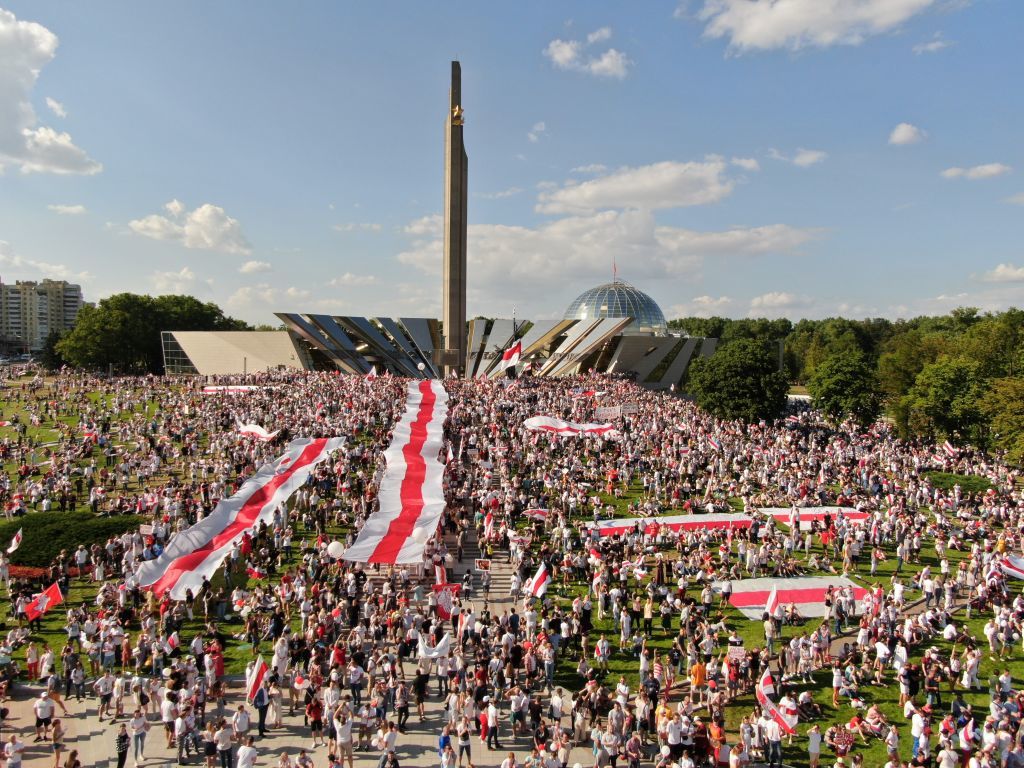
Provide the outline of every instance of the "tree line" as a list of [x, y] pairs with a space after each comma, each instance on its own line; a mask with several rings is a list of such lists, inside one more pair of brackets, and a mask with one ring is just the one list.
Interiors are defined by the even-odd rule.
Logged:
[[[945, 315], [893, 321], [882, 318], [802, 320], [794, 324], [787, 320], [707, 318], [682, 318], [668, 322], [670, 328], [692, 335], [720, 338], [720, 348], [713, 357], [695, 362], [687, 386], [699, 403], [725, 418], [778, 417], [785, 401], [780, 378], [789, 384], [806, 387], [816, 406], [835, 422], [851, 418], [866, 425], [881, 415], [892, 421], [900, 435], [1007, 451], [1013, 460], [1024, 460], [1024, 311], [1016, 309], [984, 314], [975, 308], [959, 308]], [[723, 401], [722, 389], [736, 389], [736, 383], [723, 383], [721, 378], [746, 380], [746, 391]], [[783, 342], [784, 370], [779, 378], [769, 376], [778, 366], [773, 345]]]

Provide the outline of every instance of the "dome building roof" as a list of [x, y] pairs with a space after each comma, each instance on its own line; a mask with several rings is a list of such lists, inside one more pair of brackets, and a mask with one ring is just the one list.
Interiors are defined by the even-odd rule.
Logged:
[[615, 280], [586, 290], [574, 300], [564, 314], [564, 319], [573, 319], [584, 320], [606, 318], [633, 318], [634, 322], [624, 331], [628, 333], [652, 333], [660, 335], [667, 333], [667, 326], [664, 314], [656, 302], [650, 296], [624, 281]]

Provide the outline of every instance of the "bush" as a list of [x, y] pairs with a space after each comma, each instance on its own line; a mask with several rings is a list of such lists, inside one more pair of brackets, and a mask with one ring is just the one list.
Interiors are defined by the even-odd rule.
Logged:
[[925, 472], [925, 476], [929, 478], [933, 486], [944, 491], [951, 491], [955, 484], [959, 484], [964, 494], [972, 494], [987, 491], [991, 486], [990, 482], [984, 477], [942, 472]]
[[23, 539], [19, 549], [10, 557], [13, 565], [47, 567], [63, 548], [72, 553], [81, 543], [89, 547], [95, 543], [103, 544], [111, 537], [136, 528], [145, 522], [143, 518], [133, 515], [110, 517], [98, 517], [87, 511], [69, 512], [31, 512], [24, 516], [0, 523], [0, 546], [6, 549], [19, 529], [23, 529]]

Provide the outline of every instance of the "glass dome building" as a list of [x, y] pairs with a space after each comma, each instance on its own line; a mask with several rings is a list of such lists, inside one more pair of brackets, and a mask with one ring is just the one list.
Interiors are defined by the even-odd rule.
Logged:
[[564, 315], [564, 319], [574, 319], [581, 320], [605, 318], [620, 318], [631, 317], [634, 321], [624, 333], [651, 333], [661, 336], [667, 332], [666, 318], [659, 306], [650, 296], [624, 281], [616, 280], [592, 288], [579, 295], [570, 305]]

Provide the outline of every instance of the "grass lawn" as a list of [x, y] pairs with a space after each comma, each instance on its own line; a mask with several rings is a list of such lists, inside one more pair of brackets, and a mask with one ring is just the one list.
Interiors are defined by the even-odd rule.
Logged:
[[[904, 720], [894, 671], [887, 669], [885, 686], [863, 686], [860, 692], [868, 705], [877, 704], [890, 722], [897, 723], [901, 737], [900, 750], [903, 759], [910, 760], [911, 740], [908, 721]], [[622, 675], [634, 691], [639, 687], [638, 659], [631, 652], [618, 650], [619, 629], [612, 618], [598, 619], [595, 606], [594, 631], [590, 638], [590, 648], [605, 633], [614, 648], [606, 681], [612, 688]], [[837, 711], [832, 708], [831, 669], [824, 669], [813, 674], [813, 685], [795, 684], [791, 689], [794, 699], [801, 690], [810, 689], [825, 715], [819, 723], [823, 733], [831, 724], [850, 720], [854, 711], [845, 698]], [[1012, 659], [996, 663], [986, 653], [979, 677], [986, 689], [965, 694], [966, 700], [978, 715], [978, 726], [984, 721], [991, 698], [987, 685], [989, 678], [1010, 666], [1017, 684], [1024, 676], [1019, 670], [1022, 653], [1018, 646]], [[747, 648], [764, 647], [762, 622], [748, 619], [728, 603], [723, 608], [728, 630], [722, 636], [722, 642], [735, 627]], [[737, 741], [741, 717], [752, 713], [756, 701], [752, 692], [735, 699], [726, 706], [726, 730], [730, 743]], [[880, 563], [875, 578], [869, 576], [869, 563], [861, 563], [860, 573], [849, 573], [850, 578], [866, 587], [877, 582], [888, 588], [896, 565], [894, 556]], [[791, 747], [783, 746], [786, 765], [808, 766], [805, 734], [813, 723], [801, 721]], [[560, 660], [555, 683], [572, 692], [580, 689], [582, 683], [575, 670], [579, 655], [567, 655]], [[656, 615], [653, 632], [647, 637], [647, 647], [660, 654], [667, 653], [678, 630], [678, 619], [674, 620], [670, 634], [664, 634]], [[887, 760], [884, 742], [873, 738], [868, 745], [857, 744], [854, 751], [864, 754], [865, 766], [882, 766]], [[904, 565], [902, 577], [905, 584], [924, 566], [931, 565], [933, 573], [938, 573], [939, 563], [933, 546], [927, 545], [921, 551], [921, 564]], [[561, 606], [568, 607], [576, 596], [586, 592], [588, 586], [577, 581], [566, 591], [553, 585], [549, 595], [557, 598]], [[601, 495], [606, 504], [616, 504], [619, 515], [628, 502], [643, 496], [642, 487], [632, 487], [619, 499]], [[786, 641], [803, 632], [811, 632], [819, 626], [821, 620], [809, 619], [801, 626], [784, 626], [781, 638]], [[987, 652], [982, 629], [986, 615], [969, 620], [968, 629]], [[954, 698], [944, 685], [942, 691], [943, 708], [932, 726], [937, 734], [938, 722]], [[947, 554], [953, 573], [961, 559], [969, 558], [969, 554], [950, 550]], [[930, 644], [947, 656], [951, 645], [939, 637]], [[908, 587], [905, 594], [908, 603], [919, 598], [921, 593]], [[919, 663], [924, 647], [912, 649], [910, 661]], [[690, 587], [687, 595], [699, 599], [700, 587]], [[937, 735], [932, 742], [932, 755], [938, 751]], [[822, 555], [822, 546], [816, 542], [812, 551]], [[822, 755], [822, 764], [833, 755], [826, 750]], [[919, 704], [924, 704], [923, 689], [916, 699]], [[739, 499], [729, 499], [730, 506], [736, 506]], [[679, 701], [678, 687], [672, 701]], [[958, 624], [963, 618], [962, 612], [957, 617]], [[685, 680], [685, 673], [676, 680]]]

